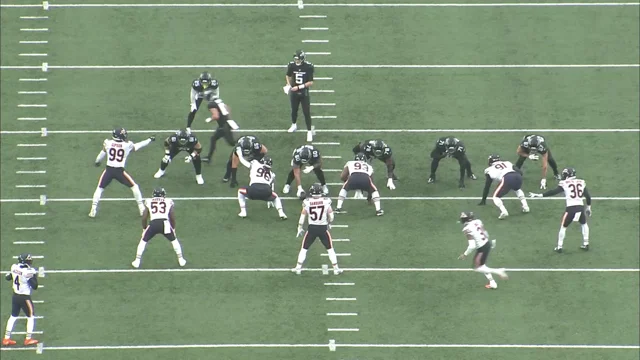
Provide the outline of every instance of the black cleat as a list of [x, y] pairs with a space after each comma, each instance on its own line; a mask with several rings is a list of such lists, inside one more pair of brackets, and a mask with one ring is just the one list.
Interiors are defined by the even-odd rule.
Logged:
[[234, 188], [238, 186], [238, 184], [237, 180], [231, 180], [230, 185], [231, 188]]
[[430, 184], [435, 182], [435, 176], [431, 176], [430, 178], [429, 176], [428, 183]]
[[201, 161], [208, 164], [211, 164], [211, 159], [208, 157], [204, 157], [200, 159], [202, 160]]
[[477, 176], [474, 174], [472, 174], [468, 176], [469, 178], [469, 179], [473, 180], [477, 180]]
[[585, 251], [589, 251], [589, 244], [584, 245], [580, 246], [581, 249]]
[[563, 252], [563, 248], [561, 247], [556, 247], [555, 246], [554, 251], [558, 253], [562, 253]]
[[339, 214], [346, 213], [346, 211], [340, 208], [333, 209], [333, 212]]
[[222, 182], [227, 183], [225, 182], [229, 182], [229, 178], [227, 177], [223, 177], [222, 180]]
[[382, 216], [384, 215], [384, 211], [381, 209], [382, 210], [377, 210], [376, 212], [376, 216]]

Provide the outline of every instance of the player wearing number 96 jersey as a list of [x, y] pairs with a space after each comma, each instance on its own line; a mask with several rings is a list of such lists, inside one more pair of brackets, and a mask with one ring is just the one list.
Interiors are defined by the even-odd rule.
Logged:
[[[561, 226], [558, 237], [558, 243], [554, 250], [560, 254], [563, 250], [563, 244], [567, 228], [572, 222], [577, 220], [581, 225], [583, 240], [582, 250], [589, 251], [589, 228], [586, 217], [591, 216], [591, 197], [587, 189], [585, 180], [576, 178], [576, 170], [573, 168], [563, 168], [561, 175], [561, 180], [557, 188], [548, 191], [542, 194], [534, 193], [530, 193], [530, 197], [546, 197], [555, 195], [564, 192], [566, 200], [566, 208], [562, 218]], [[587, 206], [585, 210], [583, 199], [586, 199]]]
[[516, 195], [521, 202], [523, 212], [528, 214], [529, 210], [525, 195], [521, 188], [522, 184], [522, 175], [520, 170], [514, 167], [512, 163], [508, 161], [502, 161], [499, 155], [490, 155], [488, 162], [489, 166], [484, 171], [486, 179], [485, 186], [483, 192], [482, 199], [479, 205], [485, 205], [491, 184], [493, 180], [499, 181], [499, 184], [496, 188], [493, 195], [493, 203], [499, 208], [501, 212], [498, 218], [503, 219], [509, 216], [501, 198], [511, 190], [515, 191]]
[[186, 265], [186, 261], [183, 257], [181, 245], [176, 236], [175, 229], [176, 223], [174, 209], [174, 203], [172, 199], [166, 197], [166, 192], [164, 188], [156, 188], [153, 192], [153, 197], [145, 201], [145, 209], [142, 220], [142, 224], [143, 232], [137, 248], [136, 258], [132, 263], [133, 268], [139, 268], [142, 256], [148, 242], [156, 235], [160, 234], [170, 241], [173, 248], [178, 258], [178, 262], [181, 267]]
[[152, 136], [145, 140], [137, 143], [129, 142], [127, 131], [122, 128], [117, 128], [112, 131], [112, 139], [105, 139], [103, 143], [103, 147], [95, 160], [95, 165], [100, 167], [100, 162], [107, 156], [107, 161], [105, 170], [101, 174], [97, 187], [93, 195], [92, 206], [89, 215], [91, 217], [95, 217], [101, 196], [104, 190], [114, 179], [131, 189], [133, 193], [141, 216], [145, 208], [142, 202], [142, 195], [138, 186], [133, 179], [125, 170], [126, 161], [131, 151], [136, 151], [148, 145], [156, 138]]
[[339, 194], [336, 211], [334, 212], [339, 213], [343, 213], [342, 206], [344, 201], [347, 196], [349, 191], [353, 190], [358, 191], [363, 191], [368, 193], [369, 200], [373, 202], [375, 206], [377, 216], [381, 216], [385, 213], [381, 208], [380, 199], [380, 195], [372, 180], [373, 169], [371, 165], [366, 162], [366, 155], [362, 153], [355, 154], [354, 160], [353, 160], [346, 163], [341, 174], [341, 180], [345, 182]]
[[269, 156], [265, 156], [258, 160], [252, 160], [250, 164], [250, 185], [247, 187], [241, 187], [238, 191], [238, 200], [241, 210], [238, 216], [244, 219], [247, 215], [246, 208], [246, 199], [253, 200], [260, 200], [268, 202], [268, 207], [274, 206], [278, 212], [281, 219], [286, 221], [287, 217], [283, 211], [281, 201], [277, 194], [274, 190], [275, 186], [275, 175], [271, 170], [273, 162]]
[[[322, 186], [318, 183], [314, 183], [309, 190], [310, 197], [308, 197], [303, 201], [302, 210], [298, 224], [297, 237], [304, 235], [302, 242], [302, 246], [299, 252], [296, 267], [291, 270], [299, 276], [301, 273], [308, 249], [318, 237], [327, 250], [329, 258], [333, 267], [334, 274], [339, 275], [343, 271], [338, 267], [337, 256], [333, 248], [331, 235], [329, 231], [330, 225], [334, 220], [334, 216], [331, 204], [331, 199], [324, 196]], [[307, 231], [304, 231], [303, 226], [308, 215], [309, 217]]]

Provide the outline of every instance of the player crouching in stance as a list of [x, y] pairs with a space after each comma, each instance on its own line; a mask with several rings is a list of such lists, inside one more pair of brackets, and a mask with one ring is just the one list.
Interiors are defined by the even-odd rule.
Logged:
[[[316, 183], [311, 186], [309, 192], [310, 196], [303, 201], [303, 208], [301, 213], [297, 230], [297, 237], [304, 235], [302, 243], [302, 247], [299, 252], [296, 267], [291, 270], [299, 276], [302, 270], [302, 266], [306, 258], [307, 251], [318, 237], [327, 250], [329, 258], [333, 267], [333, 271], [336, 276], [343, 272], [338, 266], [336, 253], [332, 246], [332, 238], [329, 231], [330, 225], [334, 221], [334, 216], [331, 204], [331, 200], [323, 195], [323, 190], [320, 184]], [[306, 232], [303, 228], [307, 215], [309, 215], [308, 228]]]
[[493, 194], [493, 203], [499, 208], [501, 212], [498, 218], [503, 219], [509, 216], [501, 198], [511, 190], [514, 190], [522, 205], [522, 212], [526, 213], [530, 212], [524, 192], [521, 190], [522, 182], [522, 175], [519, 169], [515, 168], [511, 162], [501, 160], [499, 155], [490, 155], [488, 161], [489, 166], [484, 171], [486, 179], [485, 186], [483, 192], [482, 199], [479, 205], [486, 205], [486, 200], [491, 184], [493, 180], [500, 181]]
[[[578, 220], [581, 225], [583, 240], [583, 244], [580, 248], [585, 251], [589, 251], [589, 227], [587, 223], [587, 216], [591, 217], [591, 197], [588, 191], [584, 180], [576, 178], [576, 170], [573, 168], [563, 168], [561, 175], [561, 180], [557, 188], [548, 191], [542, 194], [534, 193], [530, 193], [530, 197], [546, 197], [555, 195], [564, 192], [566, 200], [566, 208], [562, 218], [561, 227], [558, 236], [558, 243], [554, 250], [559, 253], [563, 253], [563, 244], [567, 228], [573, 221]], [[583, 198], [586, 199], [587, 206], [585, 211]]]
[[17, 320], [21, 310], [25, 313], [27, 320], [27, 330], [26, 337], [24, 341], [25, 346], [38, 344], [38, 341], [31, 338], [35, 328], [34, 306], [31, 297], [32, 290], [37, 290], [38, 286], [38, 273], [36, 269], [32, 267], [32, 256], [29, 254], [22, 254], [18, 256], [18, 263], [12, 265], [10, 273], [6, 275], [5, 279], [12, 282], [13, 287], [12, 308], [11, 315], [7, 322], [5, 335], [2, 341], [3, 346], [15, 345], [17, 342], [11, 339], [11, 335], [14, 325]]
[[[175, 224], [174, 203], [172, 199], [166, 198], [166, 191], [162, 188], [156, 188], [153, 192], [153, 197], [145, 201], [145, 210], [142, 221], [143, 233], [137, 248], [136, 258], [132, 263], [133, 268], [139, 268], [142, 256], [147, 244], [155, 235], [162, 234], [169, 240], [178, 258], [178, 262], [181, 267], [186, 265], [186, 261], [183, 257], [181, 245], [175, 234]], [[148, 219], [151, 221], [147, 224]]]
[[238, 191], [238, 200], [241, 210], [238, 216], [245, 218], [247, 217], [246, 204], [246, 199], [255, 200], [268, 201], [268, 207], [274, 206], [278, 212], [281, 219], [286, 221], [287, 217], [283, 210], [281, 200], [275, 192], [274, 189], [275, 174], [271, 171], [272, 163], [272, 158], [265, 156], [258, 160], [252, 160], [250, 164], [250, 185], [247, 187], [241, 187]]
[[394, 172], [396, 164], [392, 154], [391, 148], [382, 140], [367, 140], [367, 141], [358, 143], [352, 150], [354, 155], [362, 152], [366, 157], [367, 162], [371, 162], [373, 158], [377, 159], [385, 163], [387, 170], [387, 187], [391, 190], [395, 190], [395, 185], [393, 181], [398, 179]]
[[202, 176], [202, 161], [200, 155], [202, 148], [200, 143], [194, 135], [189, 135], [186, 130], [179, 130], [174, 134], [166, 138], [164, 142], [165, 154], [161, 162], [159, 170], [154, 174], [154, 178], [161, 178], [165, 173], [165, 171], [169, 164], [176, 155], [182, 151], [185, 151], [190, 154], [184, 159], [186, 163], [192, 162], [195, 170], [197, 183], [201, 185], [205, 183]]
[[366, 161], [366, 155], [362, 153], [355, 154], [354, 160], [347, 162], [341, 174], [341, 178], [345, 183], [340, 191], [337, 204], [336, 213], [343, 213], [342, 206], [344, 201], [347, 196], [347, 192], [351, 190], [364, 191], [369, 194], [369, 198], [374, 204], [377, 216], [381, 216], [385, 213], [381, 208], [380, 199], [380, 195], [372, 179], [373, 169]]
[[245, 167], [250, 168], [250, 164], [252, 160], [259, 160], [267, 154], [268, 149], [254, 136], [243, 136], [238, 139], [237, 143], [232, 152], [226, 166], [226, 172], [222, 180], [224, 182], [231, 180], [230, 187], [234, 188], [238, 185], [237, 178], [238, 163], [242, 163]]
[[117, 128], [112, 131], [112, 139], [105, 139], [103, 143], [103, 148], [95, 159], [95, 166], [100, 166], [100, 162], [108, 155], [105, 169], [101, 174], [98, 185], [93, 195], [92, 204], [89, 216], [93, 218], [97, 215], [97, 209], [102, 194], [105, 188], [110, 184], [113, 179], [130, 188], [138, 205], [140, 215], [142, 215], [144, 208], [141, 191], [131, 176], [125, 170], [126, 161], [131, 151], [136, 151], [148, 145], [156, 139], [153, 135], [146, 140], [136, 143], [128, 141], [128, 134], [126, 130], [122, 128]]
[[468, 241], [468, 248], [457, 259], [464, 260], [471, 252], [475, 250], [473, 265], [474, 271], [483, 273], [490, 282], [484, 286], [488, 289], [497, 289], [497, 284], [493, 278], [492, 274], [496, 274], [503, 279], [508, 279], [505, 269], [493, 269], [486, 266], [486, 262], [491, 249], [495, 248], [496, 240], [489, 241], [489, 234], [485, 229], [481, 220], [475, 218], [473, 212], [462, 212], [459, 221], [463, 225], [463, 232], [466, 236]]
[[296, 180], [297, 188], [297, 197], [303, 197], [304, 191], [301, 184], [301, 179], [300, 168], [305, 164], [305, 168], [301, 171], [306, 174], [313, 171], [315, 174], [322, 187], [324, 195], [329, 193], [322, 167], [322, 160], [320, 152], [318, 149], [311, 145], [303, 145], [293, 151], [291, 163], [291, 170], [288, 175], [286, 182], [283, 189], [283, 194], [288, 194], [290, 191], [290, 186], [294, 179]]

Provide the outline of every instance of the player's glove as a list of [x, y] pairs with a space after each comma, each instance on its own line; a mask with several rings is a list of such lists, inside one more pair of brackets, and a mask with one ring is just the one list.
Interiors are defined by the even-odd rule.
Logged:
[[529, 154], [528, 158], [531, 160], [535, 161], [539, 160], [539, 155], [537, 154], [532, 154], [534, 153], [530, 154]]
[[196, 103], [191, 103], [190, 106], [191, 112], [197, 111], [197, 107]]
[[303, 186], [298, 186], [298, 187], [297, 191], [296, 196], [299, 197], [304, 193], [304, 191], [302, 187]]
[[586, 210], [585, 211], [586, 215], [589, 217], [591, 217], [592, 213], [591, 208], [591, 206], [587, 206]]
[[531, 193], [530, 191], [529, 196], [532, 198], [543, 197], [543, 195], [539, 193]]
[[300, 225], [297, 229], [297, 233], [296, 237], [299, 237], [304, 235], [305, 231]]
[[209, 117], [205, 119], [206, 124], [207, 123], [210, 123], [212, 121], [212, 117]]
[[496, 242], [497, 243], [496, 239], [492, 239], [494, 240], [491, 240], [491, 247], [493, 250], [496, 246]]
[[540, 185], [540, 189], [546, 189], [546, 179], [541, 179]]
[[286, 84], [283, 88], [283, 90], [285, 94], [289, 94], [289, 92], [291, 88], [291, 86], [287, 84], [287, 86]]
[[189, 155], [187, 156], [186, 156], [184, 161], [186, 162], [184, 163], [190, 163], [192, 161], [192, 157], [193, 156]]
[[165, 164], [169, 164], [171, 161], [171, 156], [169, 155], [165, 155], [162, 160], [162, 162], [167, 163]]
[[275, 207], [275, 203], [272, 201], [268, 201], [267, 204], [267, 208]]
[[184, 130], [186, 130], [187, 135], [191, 135], [191, 129], [192, 128], [188, 127]]
[[314, 169], [314, 167], [312, 166], [307, 166], [303, 169], [303, 173], [307, 174], [313, 171]]
[[98, 167], [102, 164], [100, 162], [96, 162], [93, 164], [97, 167]]
[[391, 190], [395, 190], [396, 188], [393, 182], [393, 179], [391, 178], [389, 178], [387, 182], [387, 187]]

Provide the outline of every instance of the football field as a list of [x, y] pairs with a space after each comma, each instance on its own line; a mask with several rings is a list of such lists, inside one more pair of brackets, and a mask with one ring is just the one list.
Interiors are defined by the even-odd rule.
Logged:
[[[257, 359], [400, 360], [444, 359], [549, 360], [582, 359], [640, 360], [640, 245], [639, 2], [512, 2], [391, 0], [314, 1], [299, 9], [294, 2], [243, 0], [214, 3], [201, 0], [64, 1], [0, 0], [0, 131], [0, 267], [5, 275], [19, 253], [30, 252], [45, 274], [33, 296], [40, 347], [23, 347], [25, 320], [15, 323], [17, 346], [1, 348], [1, 359]], [[311, 99], [316, 135], [313, 143], [321, 152], [332, 198], [341, 188], [339, 173], [359, 141], [381, 138], [392, 148], [396, 162], [397, 190], [386, 189], [383, 163], [373, 162], [385, 216], [379, 218], [367, 201], [346, 199], [345, 214], [337, 215], [331, 232], [343, 275], [325, 275], [321, 267], [329, 262], [322, 244], [311, 246], [302, 276], [292, 275], [301, 241], [295, 235], [301, 200], [281, 193], [293, 149], [305, 143], [305, 132], [287, 133], [290, 122], [289, 99], [282, 91], [286, 66], [296, 49], [304, 49], [316, 67]], [[161, 180], [153, 178], [163, 156], [162, 139], [186, 125], [191, 81], [206, 70], [220, 82], [220, 93], [241, 129], [234, 136], [254, 135], [268, 147], [288, 221], [283, 221], [262, 202], [247, 202], [248, 219], [238, 218], [237, 191], [221, 181], [231, 148], [220, 142], [212, 164], [203, 164], [204, 186], [195, 183], [193, 166], [176, 157]], [[480, 207], [487, 156], [495, 152], [513, 163], [523, 135], [544, 135], [560, 167], [574, 166], [593, 196], [590, 252], [580, 250], [582, 239], [577, 223], [568, 228], [563, 255], [553, 252], [565, 203], [563, 196], [530, 200], [531, 213], [523, 214], [512, 193], [504, 203], [512, 216], [501, 221], [491, 199]], [[170, 244], [158, 236], [147, 245], [140, 270], [131, 268], [142, 227], [131, 191], [115, 182], [105, 190], [96, 219], [87, 216], [102, 167], [92, 166], [103, 142], [115, 127], [125, 127], [134, 143], [156, 135], [157, 141], [130, 156], [126, 167], [147, 198], [160, 185], [176, 203], [177, 231], [188, 265], [180, 269]], [[474, 211], [497, 242], [487, 265], [506, 268], [511, 278], [494, 291], [484, 289], [485, 277], [471, 270], [471, 260], [456, 260], [467, 244], [457, 219], [461, 211]], [[450, 135], [463, 140], [477, 180], [466, 179], [466, 189], [458, 189], [458, 162], [442, 160], [435, 184], [428, 184], [431, 150], [437, 138]], [[202, 106], [192, 127], [207, 152], [214, 127], [204, 122], [208, 111]], [[540, 192], [540, 163], [525, 161], [523, 191]], [[11, 311], [11, 285], [6, 281], [0, 288], [1, 332]], [[248, 185], [247, 170], [238, 170], [239, 185]], [[302, 180], [306, 189], [317, 179], [307, 173]], [[548, 189], [556, 186], [549, 167]]]

